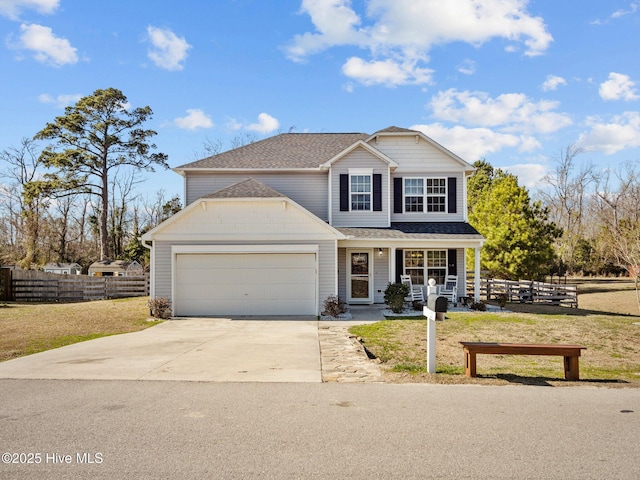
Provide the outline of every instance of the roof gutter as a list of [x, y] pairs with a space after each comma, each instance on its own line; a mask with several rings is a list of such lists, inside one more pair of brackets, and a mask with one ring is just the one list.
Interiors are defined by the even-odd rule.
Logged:
[[234, 167], [224, 168], [211, 167], [189, 168], [181, 168], [177, 167], [171, 170], [183, 176], [187, 172], [200, 172], [204, 173], [209, 172], [221, 172], [225, 173], [240, 172], [305, 172], [309, 173], [321, 171], [320, 165], [316, 167], [284, 168], [280, 167], [266, 168], [238, 168]]

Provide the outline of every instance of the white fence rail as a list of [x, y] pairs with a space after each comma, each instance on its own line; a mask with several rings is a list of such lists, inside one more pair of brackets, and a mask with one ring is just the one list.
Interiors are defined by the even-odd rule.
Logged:
[[[488, 301], [491, 300], [498, 300], [502, 295], [506, 295], [506, 299], [511, 302], [532, 303], [541, 303], [566, 306], [578, 308], [578, 296], [577, 285], [573, 284], [555, 284], [526, 280], [517, 280], [517, 281], [497, 279], [481, 278], [480, 285], [480, 296]], [[467, 290], [471, 297], [473, 294], [473, 279], [467, 285]]]

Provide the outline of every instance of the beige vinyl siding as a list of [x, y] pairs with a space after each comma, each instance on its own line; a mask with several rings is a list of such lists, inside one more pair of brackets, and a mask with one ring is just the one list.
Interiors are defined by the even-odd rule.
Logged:
[[336, 265], [337, 247], [337, 241], [318, 241], [319, 249], [318, 265], [319, 273], [318, 277], [319, 285], [319, 313], [324, 309], [324, 301], [331, 295], [336, 295], [337, 277]]
[[328, 174], [324, 172], [303, 173], [293, 172], [289, 173], [285, 172], [273, 173], [257, 172], [237, 173], [203, 173], [187, 172], [185, 180], [186, 206], [204, 196], [215, 192], [221, 189], [249, 178], [253, 178], [265, 184], [290, 198], [323, 220], [328, 221], [327, 193], [328, 189]]
[[378, 249], [376, 248], [373, 255], [374, 259], [374, 303], [384, 303], [384, 292], [389, 282], [389, 249], [385, 248], [382, 251], [382, 257], [378, 253]]
[[[440, 172], [444, 171], [455, 172], [463, 172], [464, 168], [461, 164], [442, 151], [416, 135], [409, 135], [405, 136], [392, 136], [388, 137], [380, 136], [369, 141], [370, 145], [379, 150], [398, 163], [398, 167], [394, 173], [399, 176], [407, 172], [423, 171], [430, 172]], [[420, 139], [416, 144], [416, 138]]]
[[171, 268], [171, 242], [161, 241], [154, 241], [153, 245], [155, 258], [154, 269], [154, 293], [155, 297], [164, 297], [171, 298], [171, 290], [172, 284], [171, 277], [172, 273]]
[[346, 254], [346, 248], [338, 248], [338, 295], [342, 301], [347, 301], [347, 291], [346, 284], [348, 272], [346, 263], [347, 259]]
[[[433, 171], [434, 172], [416, 171], [407, 171], [400, 175], [397, 170], [392, 174], [391, 183], [391, 222], [460, 222], [465, 221], [464, 208], [465, 208], [464, 195], [464, 182], [466, 181], [463, 173], [459, 172]], [[394, 198], [394, 177], [407, 178], [443, 178], [456, 177], [456, 213], [449, 213], [411, 212], [400, 214], [394, 212], [393, 200]]]
[[314, 240], [336, 237], [327, 225], [301, 208], [291, 204], [285, 198], [251, 199], [253, 200], [232, 199], [203, 200], [201, 204], [192, 204], [189, 210], [182, 211], [179, 218], [170, 219], [161, 230], [154, 235], [155, 239], [165, 240], [200, 239], [227, 239], [231, 241], [243, 241], [279, 239], [286, 243], [288, 239], [310, 238]]
[[[331, 168], [331, 189], [332, 217], [331, 222], [332, 226], [355, 227], [389, 227], [389, 169], [387, 164], [363, 148], [358, 147], [341, 159], [335, 162]], [[382, 174], [382, 211], [377, 212], [371, 211], [340, 211], [340, 174], [349, 174], [349, 169], [372, 169], [372, 174]], [[373, 196], [372, 198], [372, 209], [373, 207]]]

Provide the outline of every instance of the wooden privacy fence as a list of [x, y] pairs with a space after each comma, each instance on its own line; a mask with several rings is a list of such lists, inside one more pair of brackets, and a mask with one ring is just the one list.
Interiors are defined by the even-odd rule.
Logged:
[[[500, 295], [507, 295], [507, 301], [513, 302], [530, 303], [541, 303], [566, 306], [578, 308], [578, 298], [577, 285], [567, 284], [555, 284], [526, 280], [519, 280], [515, 281], [498, 279], [480, 278], [480, 296], [488, 301], [498, 299]], [[473, 279], [467, 285], [467, 291], [473, 296]]]
[[12, 299], [11, 284], [11, 270], [7, 268], [0, 268], [0, 301], [7, 301]]
[[149, 281], [147, 276], [127, 277], [123, 276], [109, 277], [97, 277], [82, 275], [68, 275], [26, 270], [13, 270], [11, 284], [12, 300], [30, 302], [64, 302], [145, 296], [149, 293]]

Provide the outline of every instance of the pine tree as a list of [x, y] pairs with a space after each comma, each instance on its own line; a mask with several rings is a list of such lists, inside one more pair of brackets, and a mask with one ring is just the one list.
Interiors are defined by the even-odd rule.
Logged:
[[495, 169], [485, 161], [480, 161], [473, 164], [478, 170], [468, 183], [469, 201], [469, 222], [487, 239], [481, 251], [481, 268], [489, 271], [490, 275], [510, 279], [533, 279], [546, 275], [555, 258], [553, 244], [560, 232], [554, 224], [548, 220], [548, 211], [538, 202], [532, 201], [526, 188], [519, 185], [516, 177], [499, 169]]
[[98, 197], [100, 201], [100, 218], [98, 223], [100, 238], [100, 254], [102, 259], [108, 257], [109, 184], [119, 167], [128, 166], [136, 170], [154, 171], [154, 166], [168, 167], [166, 154], [152, 152], [157, 146], [149, 141], [157, 132], [141, 127], [153, 115], [150, 106], [130, 109], [126, 98], [120, 90], [109, 88], [105, 90], [96, 90], [93, 94], [79, 100], [76, 104], [65, 108], [65, 115], [57, 117], [34, 137], [40, 140], [51, 140], [55, 141], [42, 152], [41, 159], [46, 167], [54, 169], [54, 173], [46, 175], [44, 180], [33, 182], [29, 189], [32, 195], [42, 192], [52, 195], [63, 195], [71, 193], [84, 193]]

